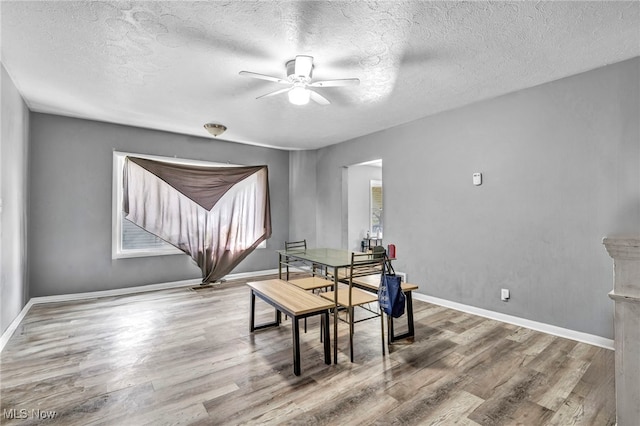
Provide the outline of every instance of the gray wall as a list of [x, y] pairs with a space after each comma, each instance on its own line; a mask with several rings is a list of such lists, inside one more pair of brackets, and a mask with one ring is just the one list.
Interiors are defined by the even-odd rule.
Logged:
[[29, 236], [28, 240], [30, 297], [103, 290], [197, 278], [201, 278], [200, 270], [187, 255], [179, 255], [111, 260], [112, 223], [112, 156], [113, 150], [155, 155], [241, 164], [266, 164], [269, 168], [273, 234], [265, 249], [257, 249], [232, 272], [245, 272], [277, 268], [277, 256], [273, 250], [281, 248], [288, 234], [289, 193], [288, 152], [215, 140], [45, 114], [31, 113], [30, 187]]
[[[385, 242], [397, 244], [396, 270], [407, 272], [409, 281], [418, 284], [423, 294], [613, 339], [613, 304], [606, 295], [612, 288], [612, 262], [601, 243], [604, 236], [625, 232], [640, 233], [640, 156], [639, 103], [640, 59], [634, 59], [419, 120], [401, 126], [319, 150], [316, 181], [318, 198], [315, 220], [319, 230], [318, 245], [340, 247], [344, 216], [341, 211], [341, 170], [346, 165], [383, 158]], [[500, 301], [499, 288], [510, 288], [512, 298], [508, 303]], [[483, 172], [484, 183], [478, 187], [472, 185], [472, 172]]]
[[29, 111], [5, 68], [0, 63], [1, 102], [0, 186], [1, 190], [0, 201], [0, 313], [0, 328], [3, 333], [20, 312], [27, 302], [27, 257], [26, 253], [27, 231], [27, 166], [29, 141]]
[[316, 236], [318, 233], [316, 219], [316, 164], [317, 160], [316, 151], [290, 151], [289, 156], [289, 189], [291, 204], [290, 208], [289, 237], [289, 241], [298, 241], [306, 239], [309, 247], [317, 247], [317, 241]]

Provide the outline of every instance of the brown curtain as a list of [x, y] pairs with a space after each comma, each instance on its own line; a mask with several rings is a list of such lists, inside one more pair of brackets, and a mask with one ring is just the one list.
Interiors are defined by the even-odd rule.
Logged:
[[134, 157], [126, 157], [124, 168], [123, 208], [127, 219], [151, 233], [156, 235], [191, 256], [202, 270], [203, 283], [215, 282], [227, 274], [263, 241], [271, 236], [271, 224], [267, 166], [229, 167], [204, 167], [162, 162]]

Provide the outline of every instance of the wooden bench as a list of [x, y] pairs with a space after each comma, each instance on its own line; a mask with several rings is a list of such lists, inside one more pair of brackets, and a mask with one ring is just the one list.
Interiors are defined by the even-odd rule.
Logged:
[[330, 280], [317, 276], [309, 276], [311, 277], [306, 277], [294, 279], [289, 279], [287, 282], [305, 290], [311, 291], [319, 289], [327, 288], [331, 288], [334, 286], [334, 282]]
[[[299, 319], [321, 314], [321, 323], [324, 347], [325, 364], [331, 365], [329, 327], [329, 310], [334, 307], [334, 303], [279, 279], [273, 279], [246, 283], [251, 289], [250, 333], [256, 330], [280, 325], [282, 312], [292, 318], [293, 355], [294, 363], [294, 375], [299, 376], [301, 371], [300, 360], [299, 333]], [[255, 326], [255, 299], [256, 295], [276, 309], [275, 321]]]
[[[401, 288], [406, 297], [407, 332], [397, 335], [394, 333], [393, 318], [394, 317], [388, 316], [388, 343], [390, 344], [396, 341], [409, 338], [413, 339], [415, 334], [414, 325], [412, 299], [412, 291], [418, 290], [418, 285], [401, 282]], [[365, 290], [377, 293], [379, 288], [381, 278], [379, 273], [375, 275], [368, 275], [354, 278], [352, 283]]]

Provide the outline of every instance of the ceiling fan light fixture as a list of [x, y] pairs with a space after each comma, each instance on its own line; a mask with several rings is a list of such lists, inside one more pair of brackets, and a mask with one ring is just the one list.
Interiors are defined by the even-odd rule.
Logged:
[[308, 104], [311, 96], [311, 91], [302, 86], [296, 86], [288, 91], [288, 97], [291, 104], [298, 105], [304, 105]]
[[226, 131], [227, 127], [221, 124], [213, 123], [205, 123], [204, 127], [212, 136], [216, 137], [220, 135]]
[[288, 86], [289, 87], [273, 91], [257, 97], [256, 99], [261, 99], [285, 93], [287, 93], [290, 103], [296, 105], [306, 105], [311, 100], [320, 105], [329, 105], [331, 102], [320, 93], [314, 89], [318, 88], [351, 86], [358, 85], [361, 81], [357, 78], [336, 79], [328, 80], [312, 81], [312, 73], [314, 68], [312, 56], [302, 55], [297, 55], [294, 59], [286, 62], [286, 71], [287, 75], [286, 79], [271, 76], [248, 71], [240, 71], [239, 74], [245, 76]]

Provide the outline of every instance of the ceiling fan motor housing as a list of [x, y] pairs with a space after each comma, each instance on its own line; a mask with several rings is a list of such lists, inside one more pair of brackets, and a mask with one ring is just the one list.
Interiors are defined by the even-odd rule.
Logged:
[[296, 65], [296, 60], [294, 59], [286, 62], [286, 71], [288, 80], [292, 82], [299, 81], [303, 81], [307, 82], [311, 80], [313, 68], [314, 68], [312, 64], [309, 70], [308, 75], [301, 74], [297, 76], [295, 71]]

